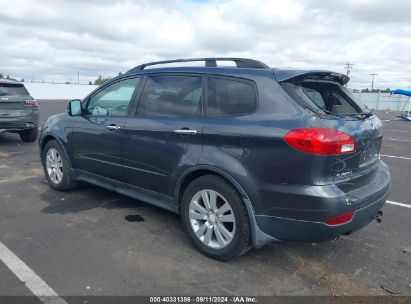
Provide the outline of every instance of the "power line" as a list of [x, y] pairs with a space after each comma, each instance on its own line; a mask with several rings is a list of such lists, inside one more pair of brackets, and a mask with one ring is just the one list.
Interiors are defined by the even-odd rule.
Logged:
[[372, 73], [368, 75], [372, 76], [371, 90], [373, 90], [374, 84], [374, 77], [379, 74], [376, 73]]

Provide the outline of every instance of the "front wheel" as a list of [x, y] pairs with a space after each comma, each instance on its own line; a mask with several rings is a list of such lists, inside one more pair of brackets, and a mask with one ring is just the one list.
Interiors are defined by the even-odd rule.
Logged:
[[19, 132], [20, 137], [23, 142], [35, 142], [38, 137], [38, 127], [34, 127], [34, 128], [22, 131]]
[[235, 188], [223, 178], [212, 175], [206, 175], [195, 179], [187, 188], [183, 196], [181, 209], [182, 223], [191, 240], [200, 252], [212, 258], [220, 260], [228, 260], [241, 255], [249, 250], [251, 243], [251, 236], [249, 218], [245, 207], [241, 197]]
[[72, 180], [70, 172], [70, 163], [67, 157], [59, 143], [54, 140], [50, 140], [45, 146], [42, 153], [42, 161], [46, 177], [49, 184], [54, 190], [64, 191], [72, 189], [76, 187], [76, 183]]

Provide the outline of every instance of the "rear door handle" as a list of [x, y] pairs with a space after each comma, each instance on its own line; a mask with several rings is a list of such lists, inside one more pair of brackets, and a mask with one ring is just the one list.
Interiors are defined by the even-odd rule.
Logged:
[[186, 135], [193, 135], [197, 134], [197, 130], [186, 129], [182, 128], [184, 129], [178, 129], [173, 131], [176, 133]]
[[106, 128], [110, 130], [119, 130], [121, 127], [120, 126], [112, 125], [107, 125]]

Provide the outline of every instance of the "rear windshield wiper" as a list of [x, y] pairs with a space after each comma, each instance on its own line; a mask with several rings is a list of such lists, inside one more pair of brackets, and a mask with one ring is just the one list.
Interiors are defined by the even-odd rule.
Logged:
[[360, 113], [338, 113], [338, 115], [347, 116], [360, 116], [369, 117], [373, 115], [375, 115], [371, 112], [362, 112]]
[[373, 115], [375, 115], [371, 112], [353, 113], [334, 113], [324, 109], [322, 109], [324, 112], [330, 115], [343, 117], [348, 116], [361, 116], [367, 118]]

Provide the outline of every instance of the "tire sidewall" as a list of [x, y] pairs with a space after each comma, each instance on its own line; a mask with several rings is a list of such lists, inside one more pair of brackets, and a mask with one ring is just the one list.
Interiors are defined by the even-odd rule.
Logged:
[[[42, 162], [45, 175], [49, 184], [53, 189], [58, 190], [66, 190], [71, 182], [70, 171], [70, 164], [66, 155], [64, 151], [58, 142], [54, 140], [50, 140], [45, 146], [42, 153]], [[60, 183], [57, 184], [52, 181], [47, 171], [46, 162], [46, 158], [47, 152], [52, 148], [56, 149], [60, 156], [62, 160], [63, 168], [62, 173], [63, 171], [63, 177]]]
[[[188, 233], [191, 240], [198, 249], [203, 253], [214, 258], [224, 259], [241, 254], [243, 250], [242, 246], [244, 241], [248, 236], [244, 235], [245, 225], [243, 214], [244, 210], [241, 208], [244, 208], [241, 197], [232, 186], [231, 186], [224, 180], [215, 176], [204, 176], [193, 181], [188, 187], [183, 195], [181, 209], [181, 216], [184, 229]], [[235, 220], [235, 231], [233, 239], [226, 247], [219, 249], [208, 247], [199, 240], [192, 229], [189, 216], [189, 207], [191, 200], [195, 194], [204, 189], [208, 189], [216, 191], [224, 197], [230, 205], [233, 211]]]
[[36, 127], [34, 128], [22, 131], [19, 132], [21, 140], [24, 142], [33, 142], [37, 140], [38, 136], [38, 127]]

